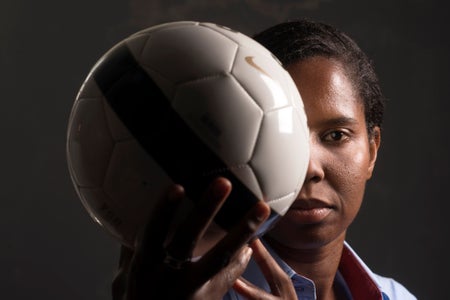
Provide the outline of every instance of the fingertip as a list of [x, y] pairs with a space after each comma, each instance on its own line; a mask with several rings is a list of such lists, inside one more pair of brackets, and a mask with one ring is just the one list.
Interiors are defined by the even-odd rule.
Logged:
[[230, 187], [231, 187], [231, 181], [225, 177], [219, 176], [221, 177], [217, 177], [214, 181], [219, 184], [226, 185]]
[[259, 238], [255, 237], [257, 238], [252, 239], [249, 243], [248, 246], [249, 244], [249, 246], [252, 250], [257, 247], [259, 247], [263, 244], [262, 243]]
[[212, 183], [212, 191], [214, 196], [218, 198], [222, 198], [226, 196], [231, 192], [232, 186], [231, 181], [224, 177], [217, 177]]
[[257, 222], [258, 221], [261, 222], [265, 220], [269, 217], [271, 210], [270, 206], [266, 203], [263, 201], [258, 201], [255, 205], [254, 209], [253, 210], [253, 216]]
[[236, 279], [236, 280], [233, 285], [233, 288], [237, 290], [241, 290], [241, 288], [243, 288], [247, 287], [247, 285], [245, 281], [240, 278]]
[[244, 278], [242, 277], [240, 277], [236, 279], [233, 285], [233, 289], [241, 295], [245, 297], [245, 296], [249, 299], [254, 299], [258, 295], [254, 295], [252, 292], [252, 284]]
[[260, 239], [256, 238], [257, 239], [253, 239], [249, 244], [249, 246], [252, 250], [253, 255], [257, 261], [258, 260], [260, 259], [269, 253], [267, 251]]
[[243, 263], [247, 264], [251, 257], [253, 252], [253, 249], [248, 246], [245, 246], [243, 250], [242, 255]]
[[184, 197], [184, 187], [178, 184], [175, 184], [170, 187], [169, 188], [168, 192], [167, 197], [170, 202], [175, 202]]

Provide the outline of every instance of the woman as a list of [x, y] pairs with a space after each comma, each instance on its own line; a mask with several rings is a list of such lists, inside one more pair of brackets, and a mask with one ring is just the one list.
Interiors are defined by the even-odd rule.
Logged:
[[[127, 286], [129, 299], [153, 299], [152, 296], [163, 294], [164, 299], [277, 299], [416, 299], [402, 285], [393, 280], [372, 273], [345, 241], [346, 231], [356, 216], [361, 205], [367, 180], [372, 176], [381, 140], [381, 128], [384, 104], [377, 77], [368, 58], [348, 36], [328, 25], [307, 21], [281, 23], [255, 36], [256, 40], [263, 44], [277, 56], [295, 81], [303, 100], [310, 130], [311, 157], [304, 185], [295, 202], [283, 218], [263, 237], [263, 241], [255, 240], [246, 244], [258, 227], [267, 217], [269, 210], [266, 204], [258, 203], [241, 224], [220, 240], [214, 248], [203, 250], [198, 247], [210, 244], [199, 243], [210, 220], [232, 188], [226, 179], [220, 177], [211, 186], [205, 197], [206, 212], [196, 211], [185, 226], [177, 232], [167, 247], [162, 246], [166, 236], [161, 227], [170, 216], [171, 207], [167, 207], [167, 213], [158, 220], [152, 220], [148, 231], [134, 256], [128, 278], [122, 273], [116, 281], [116, 290]], [[172, 204], [183, 195], [182, 188], [177, 186], [171, 192]], [[198, 261], [190, 261], [194, 250], [202, 255]], [[125, 265], [128, 252], [124, 251], [122, 260]]]

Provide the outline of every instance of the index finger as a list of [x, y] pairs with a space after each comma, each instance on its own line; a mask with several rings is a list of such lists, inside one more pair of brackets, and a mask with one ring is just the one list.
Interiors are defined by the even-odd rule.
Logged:
[[281, 296], [285, 299], [294, 299], [295, 292], [293, 288], [291, 279], [283, 269], [279, 265], [267, 250], [258, 238], [250, 243], [250, 247], [252, 248], [253, 252], [253, 257], [260, 268], [264, 276], [269, 284], [272, 294], [276, 296]]

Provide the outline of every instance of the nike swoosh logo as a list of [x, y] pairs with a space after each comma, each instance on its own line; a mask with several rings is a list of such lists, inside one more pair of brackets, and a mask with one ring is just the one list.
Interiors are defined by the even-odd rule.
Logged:
[[271, 77], [267, 72], [254, 62], [254, 57], [252, 56], [247, 56], [246, 55], [245, 60], [248, 64], [256, 69], [265, 75], [269, 77]]

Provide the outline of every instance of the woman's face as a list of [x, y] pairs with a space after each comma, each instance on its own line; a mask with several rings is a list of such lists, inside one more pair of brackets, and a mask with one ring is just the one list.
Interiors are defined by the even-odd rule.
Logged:
[[363, 105], [341, 65], [338, 61], [322, 57], [313, 57], [292, 65], [287, 68], [298, 88], [303, 100], [310, 130], [310, 160], [304, 184], [296, 200], [286, 214], [276, 225], [269, 234], [271, 238], [286, 246], [297, 249], [309, 249], [320, 247], [338, 239], [343, 241], [347, 228], [355, 218], [362, 202], [366, 181], [371, 177], [380, 141], [379, 128], [375, 128], [373, 138], [369, 138], [366, 125]]

